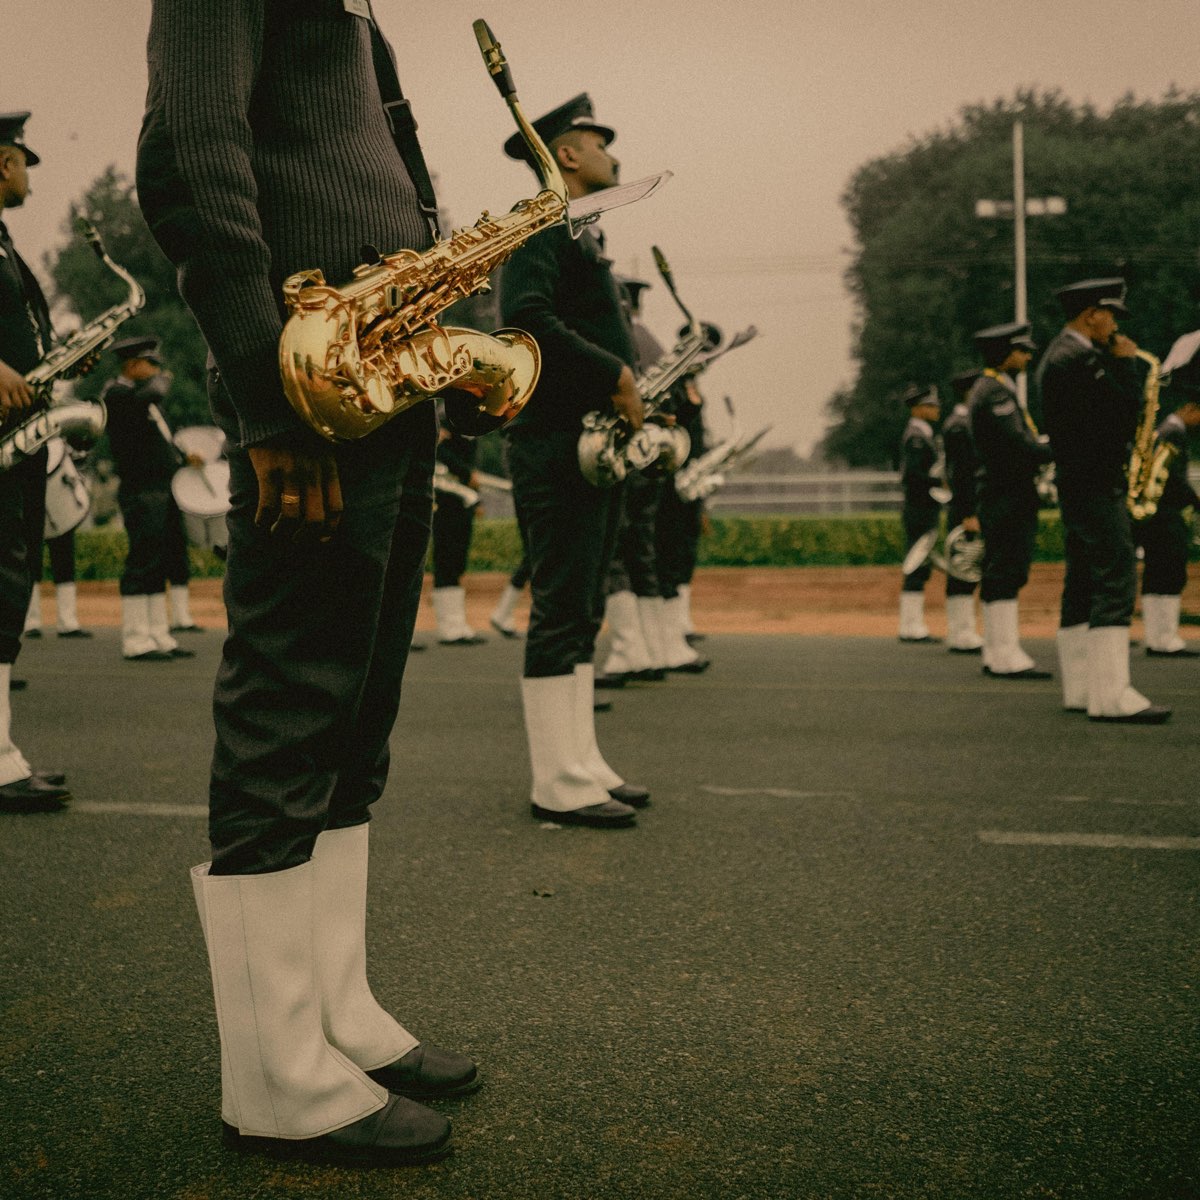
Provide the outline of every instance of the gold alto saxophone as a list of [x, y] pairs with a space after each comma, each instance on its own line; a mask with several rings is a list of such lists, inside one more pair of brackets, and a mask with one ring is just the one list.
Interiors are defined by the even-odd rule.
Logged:
[[1135, 355], [1148, 364], [1148, 370], [1143, 389], [1143, 403], [1127, 469], [1127, 507], [1133, 520], [1139, 522], [1150, 519], [1156, 512], [1166, 484], [1171, 464], [1177, 453], [1177, 448], [1169, 443], [1156, 444], [1156, 428], [1159, 405], [1160, 375], [1160, 360], [1149, 352], [1138, 348]]
[[[360, 438], [420, 401], [451, 388], [478, 396], [480, 411], [506, 421], [515, 416], [529, 400], [540, 374], [540, 352], [534, 339], [522, 330], [502, 329], [492, 335], [437, 323], [437, 315], [455, 301], [488, 288], [490, 274], [536, 233], [565, 221], [571, 229], [595, 219], [599, 211], [576, 212], [551, 153], [522, 113], [504, 56], [485, 21], [472, 24], [486, 67], [508, 105], [535, 163], [543, 190], [498, 218], [485, 211], [473, 226], [457, 231], [425, 252], [402, 250], [356, 268], [349, 283], [337, 287], [327, 284], [320, 269], [290, 275], [282, 287], [289, 315], [278, 348], [284, 392], [301, 419], [332, 442]], [[664, 177], [628, 186], [611, 205], [648, 195]]]
[[124, 300], [108, 309], [51, 350], [24, 378], [35, 398], [36, 412], [0, 436], [0, 471], [5, 471], [34, 454], [53, 438], [63, 436], [99, 437], [106, 425], [106, 409], [101, 401], [75, 401], [59, 405], [50, 404], [54, 382], [78, 377], [90, 370], [100, 353], [112, 340], [118, 327], [142, 308], [145, 302], [144, 291], [134, 278], [108, 256], [97, 230], [91, 222], [81, 218], [77, 222], [77, 230], [88, 242], [99, 259], [126, 284], [127, 294]]

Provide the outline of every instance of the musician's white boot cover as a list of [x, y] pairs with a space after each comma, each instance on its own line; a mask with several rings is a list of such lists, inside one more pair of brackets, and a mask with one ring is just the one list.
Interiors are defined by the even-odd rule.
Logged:
[[947, 595], [945, 600], [947, 624], [947, 650], [972, 651], [983, 646], [984, 640], [976, 630], [975, 617], [975, 600], [973, 595]]
[[122, 653], [125, 658], [130, 659], [154, 653], [159, 649], [157, 643], [150, 630], [150, 597], [146, 595], [128, 596], [124, 594], [121, 598], [122, 618]]
[[66, 582], [55, 585], [56, 624], [57, 632], [64, 634], [76, 632], [81, 628], [77, 613], [77, 590], [75, 582]]
[[505, 585], [500, 597], [490, 617], [490, 625], [506, 637], [515, 637], [518, 633], [514, 620], [515, 609], [522, 592], [510, 583]]
[[188, 584], [181, 585], [169, 584], [167, 590], [170, 613], [170, 628], [190, 629], [195, 627], [195, 622], [190, 611], [190, 601]]
[[1179, 633], [1181, 598], [1177, 596], [1158, 594], [1142, 594], [1142, 609], [1146, 649], [1163, 653], [1177, 653], [1186, 648], [1186, 643]]
[[931, 636], [924, 615], [924, 592], [902, 591], [900, 595], [900, 609], [899, 636], [901, 640], [914, 640], [919, 641], [927, 639]]
[[624, 780], [605, 761], [599, 749], [595, 731], [594, 708], [594, 664], [576, 664], [574, 673], [575, 685], [574, 699], [575, 711], [575, 744], [579, 760], [586, 771], [607, 791], [620, 787]]
[[533, 779], [531, 798], [533, 804], [548, 811], [566, 812], [610, 801], [607, 791], [585, 767], [579, 759], [575, 732], [577, 679], [573, 672], [569, 675], [521, 679], [522, 697]]
[[11, 740], [11, 711], [10, 692], [12, 664], [4, 663], [0, 665], [0, 786], [16, 782], [31, 777], [31, 767]]
[[683, 615], [682, 622], [685, 637], [695, 633], [691, 612], [691, 584], [679, 584], [678, 589], [678, 595], [682, 602], [681, 606]]
[[24, 624], [23, 632], [27, 634], [35, 631], [39, 635], [41, 631], [41, 591], [40, 584], [35, 582], [33, 586]]
[[170, 633], [167, 609], [167, 598], [165, 592], [152, 594], [148, 597], [149, 633], [157, 650], [169, 654], [178, 648], [178, 642]]
[[983, 605], [985, 634], [984, 665], [996, 674], [1015, 674], [1035, 668], [1035, 662], [1019, 644], [1019, 619], [1018, 600], [994, 601]]
[[674, 596], [662, 600], [662, 619], [663, 653], [666, 658], [668, 667], [680, 667], [699, 661], [700, 655], [688, 645], [683, 596]]
[[476, 632], [467, 622], [465, 611], [465, 589], [460, 586], [433, 589], [432, 598], [438, 641], [444, 643], [453, 643], [471, 640], [477, 636]]
[[363, 1071], [371, 1070], [393, 1063], [416, 1047], [419, 1041], [377, 1003], [367, 979], [365, 933], [368, 871], [369, 824], [326, 831], [317, 836], [312, 858], [314, 873], [314, 911], [313, 944], [325, 1039]]
[[1129, 647], [1130, 635], [1128, 626], [1107, 626], [1088, 629], [1087, 642], [1088, 676], [1088, 716], [1095, 718], [1124, 718], [1144, 711], [1153, 707], [1148, 699], [1131, 686], [1130, 678]]
[[314, 959], [314, 865], [310, 862], [283, 871], [253, 875], [210, 876], [207, 862], [191, 869], [192, 881], [209, 956], [221, 1049], [222, 1119], [245, 1135], [285, 1139], [313, 1138], [355, 1122], [384, 1107], [389, 1095], [325, 1039]]
[[649, 653], [644, 635], [637, 599], [632, 591], [625, 590], [609, 594], [605, 604], [605, 618], [610, 634], [610, 651], [604, 665], [604, 673], [614, 675], [620, 675], [648, 670], [651, 666]]
[[1089, 628], [1085, 623], [1073, 626], [1061, 628], [1056, 633], [1056, 647], [1063, 689], [1063, 708], [1068, 711], [1086, 711], [1088, 707], [1088, 682], [1089, 678], [1088, 659], [1088, 636]]
[[636, 603], [650, 663], [651, 669], [666, 669], [667, 664], [664, 641], [663, 600], [661, 596], [652, 597], [636, 597]]

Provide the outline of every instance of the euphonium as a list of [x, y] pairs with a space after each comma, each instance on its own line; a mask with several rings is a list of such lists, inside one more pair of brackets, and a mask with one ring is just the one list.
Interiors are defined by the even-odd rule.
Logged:
[[50, 406], [53, 383], [87, 374], [100, 353], [112, 340], [118, 327], [142, 308], [145, 302], [144, 291], [133, 277], [109, 257], [94, 225], [81, 217], [77, 223], [78, 230], [89, 243], [99, 260], [126, 283], [127, 295], [122, 302], [111, 307], [52, 349], [24, 378], [35, 397], [36, 412], [0, 436], [0, 471], [6, 470], [35, 453], [55, 436], [98, 438], [106, 423], [106, 410], [103, 402], [75, 401], [62, 405]]
[[1170, 466], [1177, 452], [1176, 447], [1167, 442], [1156, 445], [1156, 427], [1159, 404], [1160, 374], [1160, 360], [1148, 352], [1138, 348], [1135, 355], [1147, 363], [1148, 370], [1143, 389], [1143, 403], [1127, 469], [1128, 483], [1126, 501], [1131, 517], [1136, 521], [1146, 521], [1155, 514], [1167, 481]]
[[302, 271], [287, 278], [282, 289], [289, 315], [280, 340], [279, 359], [284, 391], [299, 416], [325, 438], [336, 441], [360, 438], [420, 401], [449, 388], [477, 395], [480, 411], [506, 421], [525, 407], [540, 374], [540, 354], [534, 338], [521, 330], [503, 329], [490, 336], [473, 330], [436, 324], [438, 314], [457, 300], [487, 289], [490, 274], [537, 232], [564, 221], [574, 226], [595, 219], [595, 210], [577, 219], [553, 157], [521, 111], [504, 56], [484, 20], [472, 25], [488, 69], [509, 106], [534, 159], [543, 190], [498, 218], [485, 211], [473, 226], [457, 231], [425, 252], [402, 250], [357, 267], [349, 284], [329, 286], [319, 270]]

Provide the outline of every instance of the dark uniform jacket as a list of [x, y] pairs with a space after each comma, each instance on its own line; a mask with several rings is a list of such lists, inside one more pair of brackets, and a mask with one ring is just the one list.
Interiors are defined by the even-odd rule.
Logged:
[[1048, 444], [1039, 440], [1027, 420], [1018, 399], [1016, 386], [1005, 377], [983, 374], [973, 386], [967, 401], [971, 434], [977, 460], [975, 479], [979, 493], [991, 490], [1010, 491], [1020, 488], [1032, 488], [1039, 467], [1052, 459], [1052, 451]]
[[596, 409], [608, 413], [622, 367], [636, 364], [632, 330], [620, 299], [619, 288], [597, 238], [588, 231], [574, 241], [562, 225], [544, 231], [521, 246], [501, 272], [500, 290], [502, 322], [525, 330], [537, 340], [542, 356], [541, 376], [535, 394], [513, 423], [512, 427], [548, 430], [579, 430], [583, 416]]
[[139, 202], [156, 240], [179, 270], [179, 287], [209, 345], [236, 413], [216, 413], [230, 440], [246, 446], [302, 428], [281, 387], [277, 348], [285, 316], [280, 285], [292, 272], [320, 268], [331, 286], [348, 283], [367, 243], [383, 253], [428, 247], [432, 237], [385, 117], [373, 59], [370, 21], [336, 0], [160, 0], [153, 4], [148, 43], [149, 89], [138, 151], [137, 184]]
[[957, 403], [942, 423], [942, 434], [946, 481], [952, 494], [950, 518], [951, 526], [961, 524], [964, 519], [975, 514], [975, 479], [977, 460], [970, 427], [969, 412], [966, 403]]
[[26, 374], [38, 364], [50, 348], [52, 335], [48, 307], [38, 282], [14, 248], [4, 224], [0, 221], [0, 359], [20, 374]]
[[145, 380], [135, 381], [119, 376], [108, 382], [102, 394], [108, 413], [106, 428], [115, 468], [123, 493], [142, 491], [165, 491], [169, 489], [172, 477], [181, 464], [181, 455], [164, 435], [155, 414], [161, 419], [160, 407], [170, 387], [170, 376], [163, 371]]
[[1166, 510], [1181, 511], [1188, 507], [1200, 508], [1200, 497], [1188, 480], [1189, 442], [1188, 429], [1177, 415], [1171, 414], [1157, 427], [1156, 436], [1158, 443], [1173, 445], [1177, 451], [1169, 467], [1167, 480], [1159, 504], [1159, 512]]
[[1134, 360], [1117, 358], [1095, 344], [1086, 344], [1069, 329], [1063, 329], [1049, 345], [1038, 366], [1037, 381], [1041, 392], [1045, 430], [1049, 437], [1056, 466], [1056, 483], [1061, 494], [1115, 496], [1123, 494], [1126, 488], [1125, 469], [1140, 410], [1141, 389]]
[[901, 471], [901, 482], [906, 512], [915, 513], [925, 509], [935, 516], [941, 507], [929, 494], [930, 488], [942, 482], [935, 474], [938, 455], [931, 426], [924, 420], [914, 417], [909, 420], [903, 434], [900, 449]]

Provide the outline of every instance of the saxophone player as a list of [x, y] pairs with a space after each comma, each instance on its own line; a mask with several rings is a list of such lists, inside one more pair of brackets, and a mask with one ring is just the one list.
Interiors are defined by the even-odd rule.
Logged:
[[1174, 658], [1196, 658], [1199, 652], [1189, 648], [1180, 634], [1181, 597], [1187, 582], [1187, 568], [1191, 539], [1191, 521], [1188, 514], [1200, 508], [1200, 496], [1188, 481], [1188, 445], [1191, 433], [1200, 425], [1200, 360], [1196, 352], [1200, 345], [1200, 334], [1192, 333], [1179, 338], [1162, 364], [1164, 381], [1170, 380], [1166, 395], [1176, 401], [1174, 410], [1161, 421], [1156, 430], [1156, 447], [1171, 446], [1174, 451], [1155, 513], [1135, 526], [1136, 537], [1144, 552], [1141, 601], [1147, 655]]
[[[45, 447], [0, 475], [0, 812], [60, 811], [71, 797], [62, 776], [34, 773], [11, 737], [10, 688], [33, 587], [41, 580], [47, 453]], [[52, 334], [48, 306], [38, 282], [13, 245], [6, 224], [0, 218], [0, 413], [6, 421], [24, 415], [35, 400], [23, 376], [35, 367], [50, 348]], [[24, 142], [24, 127], [30, 112], [0, 114], [0, 213], [22, 206], [30, 192], [28, 170], [41, 160]], [[37, 563], [36, 579], [30, 568]]]
[[1127, 316], [1124, 281], [1118, 277], [1075, 282], [1055, 292], [1067, 322], [1048, 347], [1037, 369], [1046, 430], [1054, 457], [1065, 542], [1066, 569], [1057, 642], [1065, 710], [1086, 712], [1091, 720], [1155, 725], [1169, 719], [1171, 709], [1154, 705], [1130, 684], [1129, 631], [1136, 590], [1135, 555], [1130, 515], [1126, 503], [1126, 465], [1140, 410], [1141, 388], [1135, 365], [1137, 344], [1118, 331], [1118, 317]]
[[[525, 644], [522, 695], [532, 772], [531, 814], [537, 819], [603, 828], [634, 825], [636, 808], [649, 802], [646, 790], [628, 783], [601, 757], [594, 727], [594, 646], [603, 616], [604, 586], [617, 532], [620, 488], [596, 488], [585, 480], [578, 463], [577, 446], [585, 414], [601, 406], [613, 409], [635, 428], [641, 428], [644, 407], [633, 374], [635, 354], [631, 329], [601, 237], [588, 228], [575, 240], [559, 225], [522, 244], [501, 272], [500, 293], [502, 322], [529, 331], [542, 349], [542, 369], [536, 402], [525, 407], [506, 430], [514, 503], [531, 564], [532, 611]], [[615, 131], [596, 122], [590, 98], [583, 93], [533, 122], [556, 161], [572, 199], [617, 185], [619, 164], [609, 151]], [[533, 166], [524, 140], [517, 134], [505, 143], [506, 154]]]
[[1001, 679], [1049, 679], [1051, 674], [1038, 669], [1019, 641], [1018, 595], [1028, 580], [1036, 542], [1039, 502], [1035, 479], [1040, 467], [1052, 457], [1048, 441], [1039, 435], [1021, 399], [1015, 378], [1026, 370], [1036, 349], [1028, 323], [1013, 323], [983, 329], [974, 334], [974, 343], [986, 367], [969, 395], [970, 430], [978, 461], [976, 480], [980, 527], [984, 540], [981, 587], [984, 621], [983, 673]]
[[149, 91], [138, 149], [137, 190], [149, 227], [178, 272], [179, 286], [211, 350], [210, 400], [228, 440], [232, 490], [225, 597], [230, 629], [214, 689], [215, 744], [209, 790], [211, 862], [192, 869], [192, 879], [209, 956], [220, 1038], [224, 1139], [232, 1149], [307, 1159], [385, 1165], [431, 1161], [449, 1150], [449, 1121], [417, 1100], [464, 1095], [479, 1085], [471, 1060], [418, 1040], [375, 999], [368, 981], [365, 944], [369, 820], [388, 777], [389, 744], [419, 600], [430, 527], [436, 431], [433, 404], [416, 404], [364, 439], [332, 444], [304, 426], [286, 397], [280, 375], [281, 281], [293, 272], [318, 268], [332, 281], [348, 280], [367, 241], [386, 252], [427, 249], [434, 237], [436, 202], [391, 50], [364, 0], [265, 5], [261, 0], [153, 0], [148, 44]]

